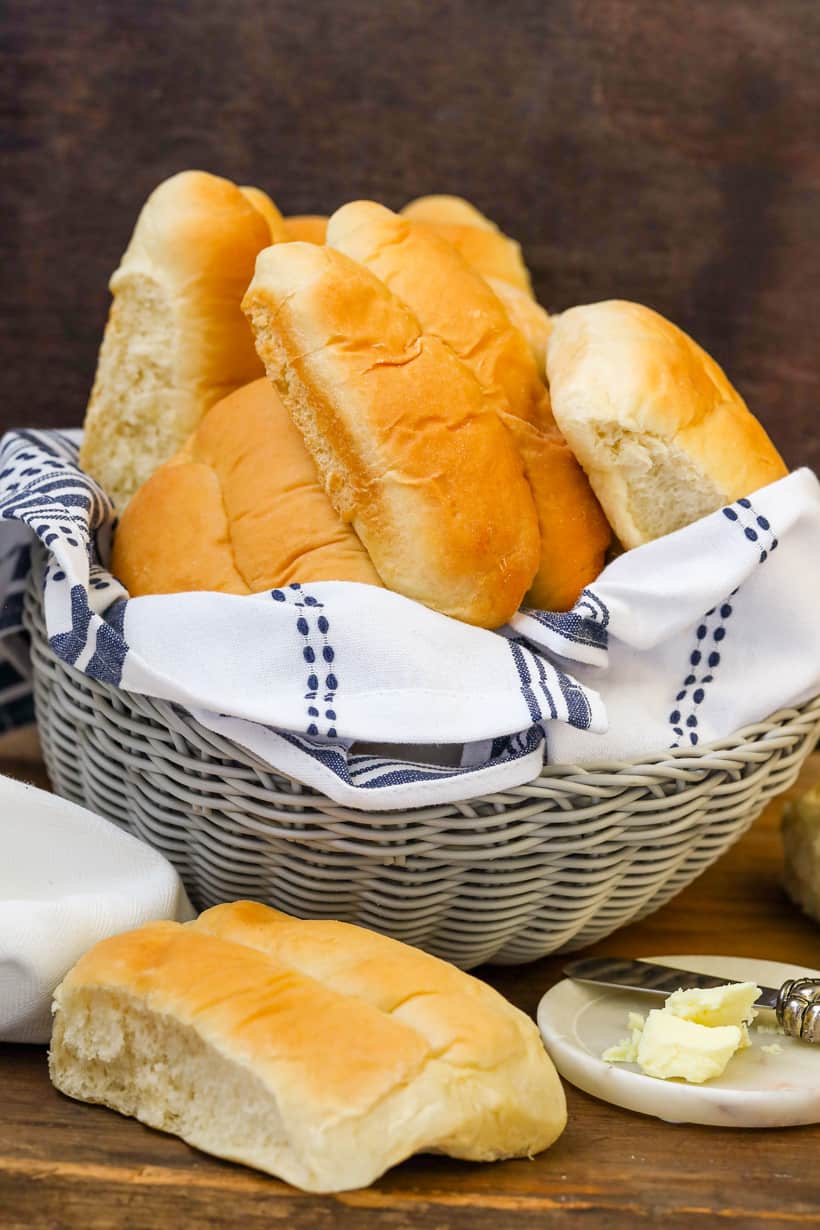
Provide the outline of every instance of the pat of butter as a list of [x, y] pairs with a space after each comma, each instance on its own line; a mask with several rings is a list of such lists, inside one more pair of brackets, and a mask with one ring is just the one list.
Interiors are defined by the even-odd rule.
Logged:
[[636, 1060], [646, 1074], [663, 1079], [682, 1078], [691, 1083], [702, 1083], [722, 1074], [733, 1054], [740, 1048], [742, 1041], [741, 1028], [736, 1025], [707, 1026], [672, 1014], [665, 1009], [650, 1011], [640, 1037]]
[[750, 1045], [747, 1025], [757, 1014], [753, 1006], [761, 992], [755, 984], [748, 982], [707, 989], [679, 990], [668, 997], [662, 1010], [652, 1010], [646, 1019], [635, 1013], [629, 1013], [630, 1035], [602, 1055], [605, 1061], [637, 1063], [647, 1075], [663, 1079], [681, 1078], [691, 1083], [701, 1083], [721, 1075], [734, 1052]]
[[756, 1018], [757, 1011], [753, 1006], [760, 994], [760, 989], [750, 981], [705, 989], [695, 989], [679, 990], [670, 995], [664, 1005], [664, 1010], [680, 1018], [702, 1025], [712, 1027], [734, 1025], [742, 1030], [741, 1048], [750, 1045], [746, 1025]]
[[630, 1036], [623, 1039], [616, 1045], [607, 1050], [602, 1057], [607, 1062], [637, 1062], [638, 1050], [641, 1036], [645, 1023], [645, 1018], [638, 1013], [630, 1012], [628, 1016], [628, 1027], [631, 1031]]

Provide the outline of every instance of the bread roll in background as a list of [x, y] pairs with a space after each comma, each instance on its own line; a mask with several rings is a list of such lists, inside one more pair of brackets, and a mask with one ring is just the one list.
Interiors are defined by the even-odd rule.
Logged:
[[[541, 379], [545, 381], [546, 345], [550, 330], [550, 317], [544, 308], [536, 302], [532, 296], [528, 274], [521, 276], [518, 260], [504, 265], [506, 277], [486, 272], [493, 261], [492, 256], [484, 269], [477, 267], [484, 264], [479, 255], [478, 263], [470, 265], [484, 276], [493, 291], [502, 302], [512, 323], [522, 333], [531, 349]], [[409, 202], [400, 213], [414, 222], [424, 223], [436, 230], [459, 250], [464, 247], [463, 241], [459, 244], [462, 228], [469, 228], [500, 235], [499, 227], [463, 198], [450, 195], [431, 195]], [[485, 250], [494, 251], [493, 241], [484, 240]], [[477, 252], [481, 252], [481, 240], [473, 236]], [[455, 228], [448, 237], [446, 227]], [[463, 250], [459, 253], [466, 258], [470, 255]], [[510, 277], [510, 268], [514, 264], [515, 271]]]
[[547, 367], [554, 414], [560, 427], [583, 466], [619, 540], [630, 549], [677, 529], [787, 474], [787, 469], [766, 433], [715, 361], [680, 329], [646, 306], [622, 301], [610, 301], [567, 309], [555, 324], [549, 340]]
[[283, 216], [274, 202], [266, 193], [257, 187], [244, 185], [240, 186], [240, 190], [248, 202], [261, 214], [268, 224], [271, 243], [286, 241], [289, 237]]
[[530, 608], [551, 611], [569, 611], [586, 586], [595, 580], [604, 568], [606, 553], [612, 538], [610, 526], [578, 461], [557, 430], [540, 431], [525, 421], [507, 415], [504, 420], [514, 439], [533, 495], [540, 531], [539, 565], [523, 604]]
[[406, 204], [401, 211], [404, 216], [412, 220], [438, 225], [468, 226], [495, 233], [500, 233], [498, 226], [465, 199], [451, 194], [434, 194], [414, 199]]
[[250, 1165], [312, 1192], [340, 1191], [369, 1185], [391, 1166], [421, 1150], [481, 1161], [536, 1154], [554, 1141], [567, 1122], [563, 1090], [533, 1022], [488, 987], [444, 962], [363, 929], [334, 922], [301, 922], [254, 903], [240, 902], [206, 911], [193, 925], [160, 922], [101, 942], [84, 955], [58, 987], [49, 1063], [52, 1082], [68, 1096], [109, 1106], [216, 1155]]
[[538, 519], [515, 445], [471, 372], [440, 339], [425, 334], [411, 312], [375, 275], [335, 249], [290, 242], [268, 248], [260, 256], [244, 302], [265, 367], [311, 451], [325, 489], [341, 517], [353, 525], [384, 583], [395, 591], [469, 623], [491, 628], [504, 624], [517, 609], [537, 569], [539, 550]]
[[547, 345], [552, 326], [552, 320], [546, 310], [529, 295], [517, 287], [498, 278], [488, 276], [485, 280], [503, 305], [511, 323], [522, 334], [530, 349], [541, 382], [546, 383], [546, 357]]
[[327, 217], [322, 215], [293, 215], [285, 219], [286, 237], [289, 241], [308, 242], [318, 245], [324, 245], [326, 236]]
[[355, 532], [339, 518], [319, 483], [314, 463], [275, 389], [264, 376], [223, 399], [206, 414], [195, 434], [175, 457], [157, 470], [129, 501], [115, 534], [111, 568], [132, 596], [204, 590], [246, 594], [295, 583], [341, 580], [380, 585], [379, 578]]
[[253, 271], [256, 254], [271, 242], [268, 224], [232, 182], [200, 171], [185, 171], [160, 184], [144, 205], [127, 249], [110, 282], [113, 298], [87, 414], [80, 463], [122, 509], [140, 484], [184, 443], [207, 409], [225, 395], [263, 373], [240, 302]]
[[569, 609], [584, 587], [600, 573], [610, 538], [610, 529], [584, 474], [554, 424], [548, 396], [524, 337], [511, 323], [503, 305], [483, 278], [471, 269], [451, 245], [414, 222], [372, 202], [353, 202], [339, 209], [329, 220], [327, 243], [370, 269], [410, 308], [426, 334], [442, 339], [474, 373], [490, 406], [510, 430], [522, 458], [538, 516], [540, 537], [540, 562], [527, 599], [530, 605], [555, 610]]
[[444, 195], [421, 197], [406, 204], [401, 211], [402, 215], [440, 235], [455, 247], [470, 266], [483, 276], [498, 278], [518, 288], [532, 296], [531, 280], [518, 243], [501, 232], [498, 227], [462, 198]]
[[820, 783], [796, 798], [789, 801], [784, 809], [781, 828], [784, 854], [784, 868], [783, 883], [789, 897], [820, 924]]

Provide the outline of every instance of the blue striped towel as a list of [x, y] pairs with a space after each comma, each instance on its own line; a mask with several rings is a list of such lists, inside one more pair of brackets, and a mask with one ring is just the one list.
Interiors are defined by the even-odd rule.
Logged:
[[99, 681], [169, 701], [194, 715], [206, 727], [250, 749], [271, 766], [340, 803], [370, 811], [462, 800], [511, 788], [537, 777], [543, 762], [585, 764], [654, 755], [670, 748], [692, 749], [820, 692], [820, 482], [804, 468], [676, 532], [614, 559], [568, 613], [522, 610], [498, 633], [467, 627], [386, 590], [338, 581], [288, 587], [246, 597], [202, 592], [131, 599], [106, 569], [114, 520], [106, 496], [77, 467], [78, 433], [18, 431], [0, 441], [0, 705], [0, 732], [31, 713], [25, 647], [19, 624], [29, 549], [35, 535], [48, 550], [44, 603], [50, 645], [60, 658]]
[[600, 733], [607, 721], [595, 687], [579, 685], [557, 654], [582, 649], [582, 661], [604, 660], [606, 649], [606, 609], [590, 593], [567, 615], [532, 614], [523, 629], [508, 628], [496, 633], [463, 625], [389, 591], [341, 581], [292, 586], [245, 597], [210, 592], [131, 598], [107, 570], [114, 516], [106, 496], [77, 466], [78, 433], [22, 431], [7, 434], [0, 443], [0, 585], [0, 645], [6, 646], [16, 674], [0, 697], [2, 721], [14, 722], [26, 665], [20, 651], [20, 616], [28, 550], [35, 535], [48, 551], [43, 604], [51, 647], [62, 660], [99, 681], [169, 701], [194, 714], [202, 724], [252, 750], [273, 767], [342, 803], [365, 809], [403, 808], [467, 798], [519, 785], [539, 775], [548, 731], [563, 723]]

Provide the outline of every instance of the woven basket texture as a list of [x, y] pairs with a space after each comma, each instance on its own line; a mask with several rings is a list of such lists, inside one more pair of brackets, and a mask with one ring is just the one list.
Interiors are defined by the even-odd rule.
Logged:
[[656, 910], [695, 878], [744, 832], [772, 796], [789, 787], [820, 734], [820, 696], [799, 709], [786, 709], [715, 744], [663, 753], [634, 763], [546, 766], [537, 779], [521, 787], [463, 802], [376, 814], [343, 807], [272, 770], [248, 751], [202, 727], [179, 707], [99, 683], [61, 662], [50, 649], [43, 620], [39, 567], [34, 567], [26, 598], [25, 617], [31, 640], [36, 709], [47, 768], [55, 791], [114, 822], [160, 850], [174, 863], [198, 909], [236, 898], [253, 898], [299, 916], [337, 918], [376, 929], [469, 968], [488, 961], [511, 964], [583, 947]]

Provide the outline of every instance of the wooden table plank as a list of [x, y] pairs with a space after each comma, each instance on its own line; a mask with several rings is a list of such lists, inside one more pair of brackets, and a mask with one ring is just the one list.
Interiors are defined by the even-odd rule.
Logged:
[[[774, 1131], [748, 1131], [671, 1125], [614, 1108], [568, 1087], [570, 1125], [554, 1147], [534, 1160], [476, 1166], [433, 1157], [416, 1158], [395, 1169], [370, 1189], [331, 1197], [311, 1197], [255, 1172], [201, 1155], [180, 1142], [103, 1109], [75, 1103], [54, 1092], [47, 1079], [44, 1048], [0, 1046], [0, 1225], [6, 1230], [83, 1226], [85, 1230], [142, 1229], [178, 1224], [205, 1228], [287, 1224], [289, 1230], [399, 1230], [421, 1226], [444, 1230], [501, 1230], [539, 1224], [622, 1228], [662, 1223], [673, 1230], [730, 1222], [744, 1228], [820, 1226], [820, 1126]], [[790, 904], [781, 890], [778, 824], [782, 804], [777, 800], [732, 850], [664, 909], [587, 950], [628, 954], [721, 952], [820, 965], [820, 928]], [[485, 969], [481, 974], [524, 1009], [532, 1013], [542, 992], [560, 976], [560, 957], [516, 969]], [[809, 762], [792, 794], [820, 780], [819, 752]], [[18, 775], [40, 781], [37, 770], [17, 765]]]

